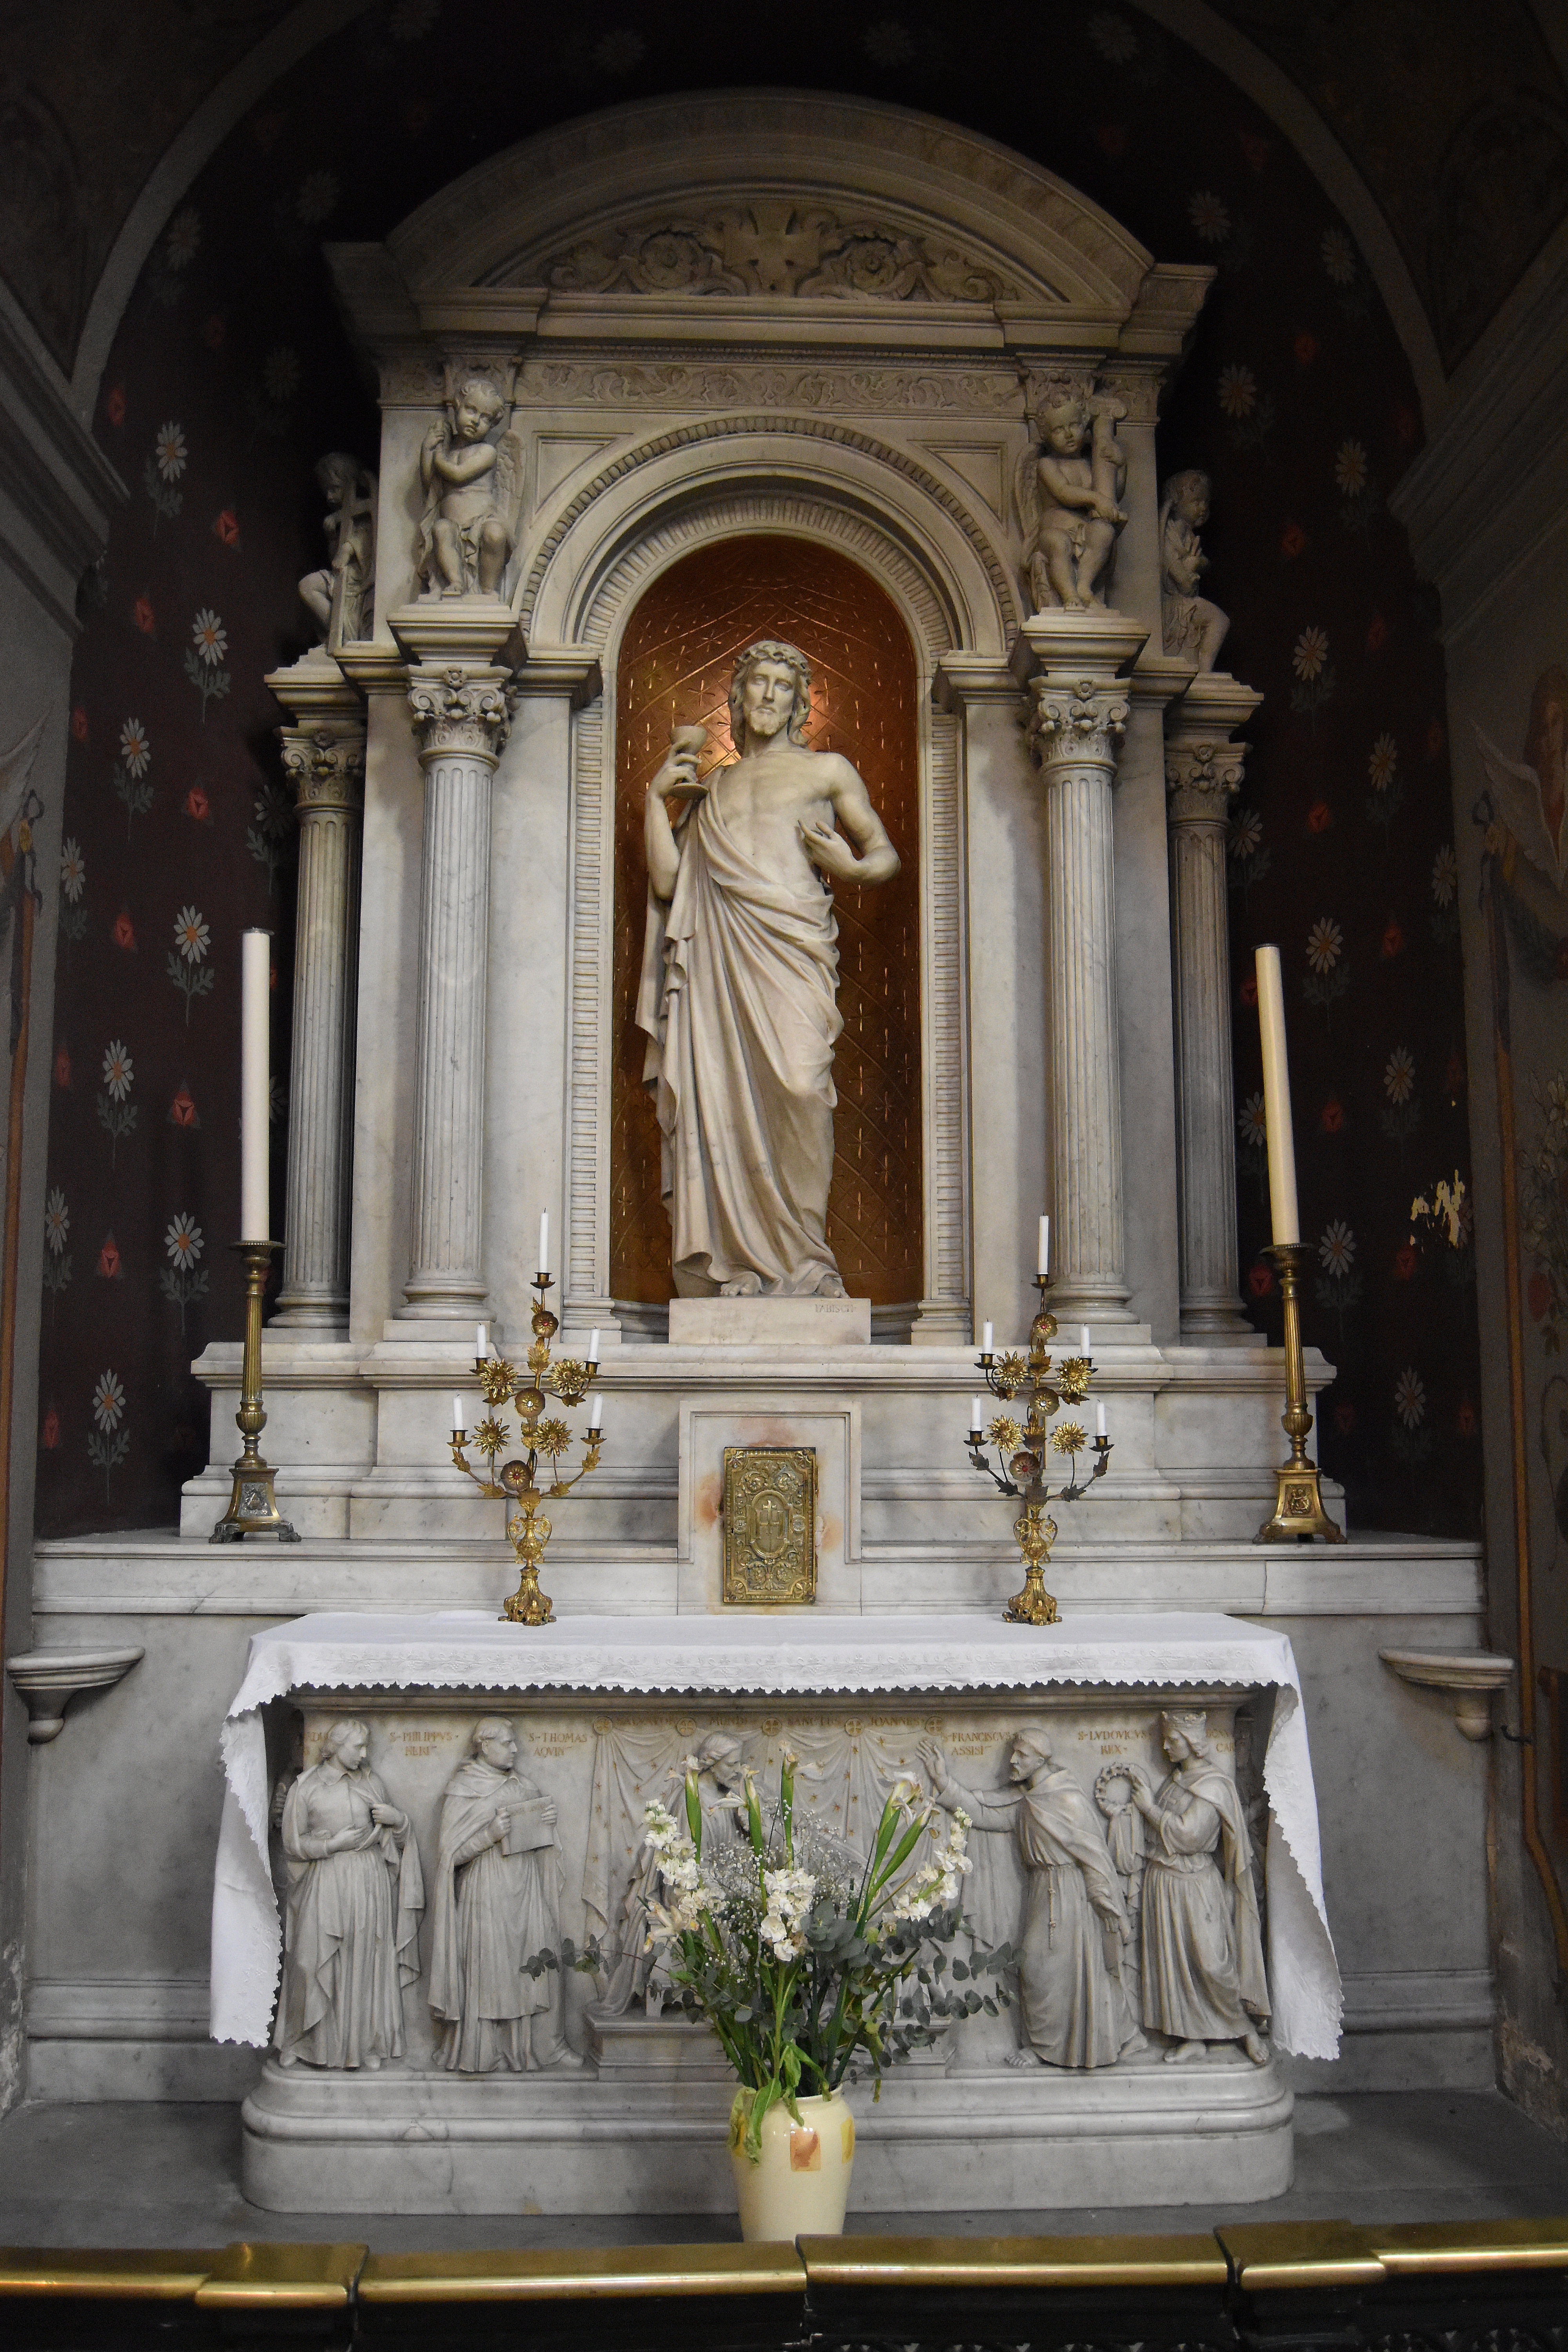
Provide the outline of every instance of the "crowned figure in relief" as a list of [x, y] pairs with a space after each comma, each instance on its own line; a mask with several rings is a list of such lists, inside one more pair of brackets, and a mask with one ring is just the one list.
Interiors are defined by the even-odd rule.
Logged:
[[[843, 1024], [836, 1003], [838, 968], [832, 882], [884, 883], [899, 872], [900, 859], [854, 766], [839, 754], [809, 750], [810, 666], [795, 646], [770, 638], [751, 645], [736, 663], [729, 696], [735, 762], [696, 774], [702, 729], [676, 729], [670, 753], [648, 786], [644, 816], [650, 899], [637, 1023], [649, 1038], [644, 1066], [662, 1133], [662, 1190], [671, 1222], [674, 1288], [678, 1296], [842, 1296], [845, 1288], [825, 1231], [833, 1160], [833, 1050]], [[672, 824], [667, 801], [685, 803]]]

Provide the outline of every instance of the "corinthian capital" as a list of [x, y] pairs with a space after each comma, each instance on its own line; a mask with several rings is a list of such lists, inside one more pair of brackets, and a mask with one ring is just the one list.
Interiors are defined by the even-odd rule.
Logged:
[[1173, 740], [1165, 745], [1165, 772], [1173, 822], [1225, 823], [1228, 800], [1238, 791], [1243, 778], [1247, 746], [1222, 740]]
[[1030, 746], [1044, 771], [1087, 765], [1114, 771], [1129, 713], [1127, 690], [1118, 683], [1086, 679], [1069, 683], [1058, 678], [1037, 678], [1032, 685], [1035, 706], [1029, 727]]
[[431, 666], [413, 672], [407, 695], [423, 761], [458, 751], [494, 761], [504, 745], [510, 730], [510, 716], [503, 673], [497, 670]]
[[363, 720], [279, 729], [284, 769], [301, 813], [318, 810], [358, 811], [362, 805], [365, 756], [365, 731]]

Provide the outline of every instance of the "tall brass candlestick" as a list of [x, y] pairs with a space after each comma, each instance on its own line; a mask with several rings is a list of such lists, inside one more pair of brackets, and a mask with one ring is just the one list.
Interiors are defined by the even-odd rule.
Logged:
[[262, 1302], [271, 1256], [282, 1244], [271, 1240], [236, 1244], [245, 1266], [246, 1311], [240, 1407], [235, 1419], [244, 1439], [242, 1455], [234, 1465], [230, 1507], [214, 1526], [210, 1542], [235, 1542], [248, 1534], [269, 1534], [285, 1542], [300, 1542], [299, 1533], [279, 1513], [274, 1489], [275, 1473], [260, 1454], [258, 1440], [267, 1419], [262, 1399]]
[[1279, 1271], [1284, 1312], [1284, 1342], [1287, 1402], [1281, 1423], [1290, 1442], [1289, 1458], [1279, 1470], [1275, 1514], [1260, 1527], [1256, 1541], [1309, 1540], [1316, 1537], [1333, 1544], [1346, 1541], [1342, 1528], [1326, 1513], [1321, 1500], [1319, 1466], [1306, 1456], [1306, 1438], [1312, 1426], [1306, 1383], [1300, 1310], [1300, 1280], [1311, 1255], [1311, 1244], [1276, 1243], [1269, 1251]]

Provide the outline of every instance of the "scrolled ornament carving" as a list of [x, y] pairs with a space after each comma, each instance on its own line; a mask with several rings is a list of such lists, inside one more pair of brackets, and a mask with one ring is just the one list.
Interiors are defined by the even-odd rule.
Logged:
[[492, 671], [475, 672], [456, 667], [415, 672], [407, 695], [422, 761], [458, 751], [493, 761], [500, 753], [510, 733], [510, 709], [503, 680]]
[[1035, 707], [1028, 728], [1030, 749], [1045, 771], [1069, 766], [1093, 766], [1114, 771], [1131, 710], [1127, 695], [1121, 686], [1084, 679], [1070, 683], [1038, 678], [1032, 683]]
[[280, 729], [283, 766], [300, 811], [333, 808], [357, 812], [363, 803], [365, 751], [363, 725], [352, 725], [342, 728]]
[[603, 228], [544, 260], [540, 275], [557, 292], [718, 295], [721, 296], [987, 303], [1021, 295], [1021, 285], [942, 237], [910, 232], [877, 218], [841, 220], [833, 209], [786, 199], [762, 199], [706, 216], [645, 219]]
[[1228, 800], [1238, 791], [1243, 779], [1247, 746], [1223, 741], [1168, 742], [1165, 749], [1165, 771], [1172, 821], [1226, 823]]

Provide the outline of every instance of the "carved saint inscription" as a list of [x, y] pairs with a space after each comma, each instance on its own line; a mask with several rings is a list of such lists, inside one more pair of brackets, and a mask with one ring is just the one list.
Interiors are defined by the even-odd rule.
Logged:
[[806, 1603], [816, 1601], [817, 1458], [814, 1448], [725, 1447], [723, 1457], [723, 1601], [727, 1603]]

